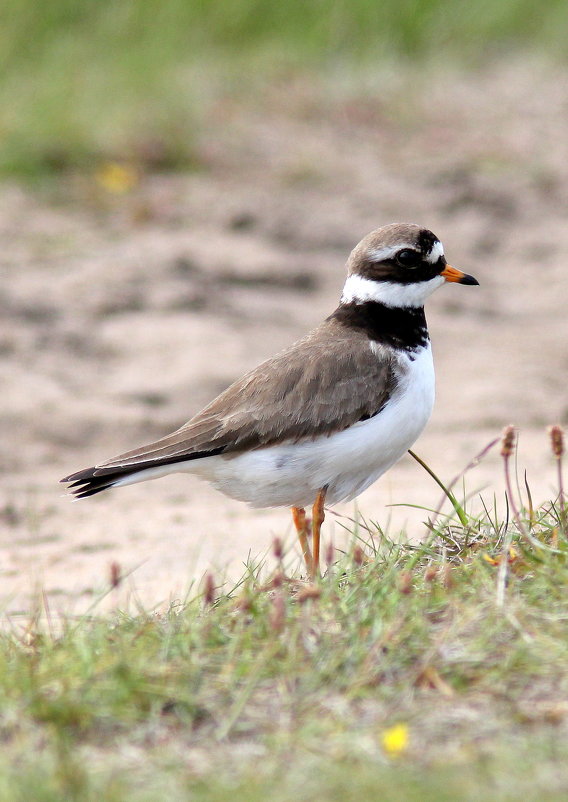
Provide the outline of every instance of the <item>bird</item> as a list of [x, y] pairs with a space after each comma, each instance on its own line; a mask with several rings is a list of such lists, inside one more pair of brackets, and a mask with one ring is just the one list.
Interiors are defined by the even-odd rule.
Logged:
[[[372, 231], [357, 244], [347, 260], [347, 276], [338, 306], [322, 323], [299, 340], [246, 373], [172, 434], [62, 478], [73, 496], [82, 499], [114, 487], [124, 486], [178, 472], [188, 472], [203, 478], [225, 494], [256, 507], [289, 507], [310, 579], [319, 576], [321, 528], [327, 507], [354, 499], [396, 463], [417, 440], [432, 413], [435, 393], [435, 375], [424, 304], [430, 294], [447, 282], [478, 286], [477, 279], [447, 264], [441, 240], [429, 230], [410, 223], [392, 223]], [[304, 511], [311, 504], [311, 523]]]

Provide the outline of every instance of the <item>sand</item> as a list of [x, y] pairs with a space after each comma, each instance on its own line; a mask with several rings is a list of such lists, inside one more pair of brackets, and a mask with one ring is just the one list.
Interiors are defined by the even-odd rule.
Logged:
[[[243, 573], [243, 563], [264, 557], [275, 535], [286, 539], [290, 571], [302, 568], [286, 510], [252, 510], [221, 495], [192, 476], [182, 475], [118, 490], [76, 504], [61, 495], [60, 477], [174, 430], [241, 373], [303, 334], [336, 306], [344, 278], [344, 263], [351, 248], [370, 230], [391, 221], [419, 222], [442, 238], [450, 263], [478, 277], [480, 287], [446, 285], [431, 298], [427, 311], [437, 368], [437, 401], [433, 418], [414, 448], [447, 482], [509, 422], [520, 427], [519, 476], [527, 472], [535, 503], [556, 494], [555, 468], [545, 432], [548, 424], [567, 421], [568, 316], [567, 309], [568, 112], [561, 74], [544, 65], [513, 63], [473, 75], [448, 74], [416, 80], [400, 76], [363, 90], [297, 81], [250, 102], [212, 106], [199, 133], [202, 170], [180, 175], [140, 175], [134, 187], [122, 193], [108, 191], [94, 175], [70, 176], [37, 186], [0, 185], [1, 291], [0, 369], [2, 385], [0, 519], [0, 606], [14, 618], [37, 606], [40, 590], [51, 612], [71, 614], [117, 606], [160, 610], [184, 598], [207, 569], [229, 584]], [[414, 538], [423, 536], [426, 513], [407, 505], [437, 506], [440, 491], [411, 458], [407, 457], [357, 500], [359, 513], [395, 534], [403, 525]], [[504, 511], [502, 463], [496, 448], [465, 480], [472, 510], [495, 501]], [[328, 514], [324, 540], [344, 545], [344, 519]], [[129, 578], [103, 602], [96, 600], [108, 584], [112, 562]], [[354, 516], [353, 503], [336, 508], [342, 516]]]

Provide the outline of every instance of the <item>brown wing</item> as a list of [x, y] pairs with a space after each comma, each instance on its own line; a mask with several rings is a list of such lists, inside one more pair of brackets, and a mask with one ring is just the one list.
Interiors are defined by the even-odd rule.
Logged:
[[[331, 318], [294, 345], [258, 366], [232, 385], [177, 431], [155, 442], [113, 458], [95, 467], [96, 475], [100, 476], [121, 470], [143, 469], [214, 454], [236, 452], [291, 440], [297, 441], [341, 430], [358, 421], [375, 415], [387, 402], [393, 387], [394, 365], [388, 352], [381, 353], [379, 345], [372, 352], [368, 337], [362, 332], [347, 329]], [[72, 481], [80, 476], [76, 474], [64, 481]]]

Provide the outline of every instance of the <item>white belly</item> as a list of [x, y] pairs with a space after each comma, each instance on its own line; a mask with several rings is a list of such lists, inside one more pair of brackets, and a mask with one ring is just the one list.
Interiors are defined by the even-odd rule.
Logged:
[[209, 480], [220, 490], [231, 497], [247, 502], [256, 507], [298, 506], [303, 507], [312, 504], [319, 489], [327, 485], [326, 504], [330, 505], [352, 499], [369, 486], [405, 454], [425, 427], [433, 408], [435, 387], [431, 350], [429, 345], [414, 354], [412, 362], [406, 354], [400, 356], [401, 378], [399, 386], [384, 409], [372, 418], [332, 435], [298, 443], [289, 442], [236, 455], [217, 456], [171, 466], [169, 470], [186, 470]]

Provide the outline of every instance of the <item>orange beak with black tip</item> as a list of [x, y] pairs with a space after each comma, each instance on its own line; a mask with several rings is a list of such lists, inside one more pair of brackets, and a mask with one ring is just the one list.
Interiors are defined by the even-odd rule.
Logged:
[[459, 270], [447, 264], [444, 269], [440, 274], [440, 275], [444, 277], [447, 282], [455, 282], [468, 285], [478, 285], [479, 283], [474, 277]]

